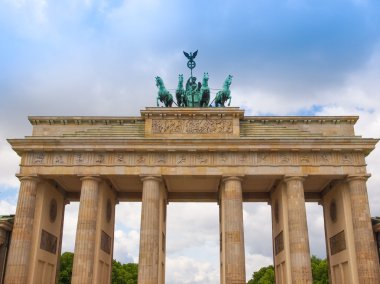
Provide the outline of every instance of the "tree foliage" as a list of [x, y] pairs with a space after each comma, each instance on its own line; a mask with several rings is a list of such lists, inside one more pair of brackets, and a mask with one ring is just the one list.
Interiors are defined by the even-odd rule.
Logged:
[[138, 264], [133, 263], [121, 264], [120, 262], [113, 260], [112, 265], [112, 283], [115, 284], [137, 284], [138, 274]]
[[329, 283], [328, 272], [328, 263], [326, 259], [320, 259], [315, 256], [312, 256], [311, 259], [312, 272], [313, 280], [313, 284], [327, 284]]
[[[138, 264], [132, 263], [122, 264], [114, 259], [112, 262], [112, 284], [137, 284], [138, 274]], [[71, 282], [73, 262], [74, 254], [70, 252], [66, 252], [61, 255], [60, 260], [60, 270], [58, 284], [70, 284]]]
[[253, 273], [252, 278], [252, 279], [248, 281], [248, 284], [268, 284], [275, 283], [274, 270], [274, 268], [271, 264], [270, 266], [264, 267], [260, 269], [260, 270]]
[[66, 252], [62, 254], [60, 258], [60, 270], [58, 283], [61, 284], [70, 284], [71, 282], [72, 270], [73, 264], [73, 260], [74, 254], [70, 252]]
[[[313, 284], [329, 284], [328, 271], [328, 264], [326, 259], [320, 259], [315, 256], [311, 256], [311, 263], [313, 280]], [[266, 267], [263, 267], [259, 270], [253, 273], [252, 278], [247, 284], [274, 284], [275, 280], [274, 267], [271, 265]]]

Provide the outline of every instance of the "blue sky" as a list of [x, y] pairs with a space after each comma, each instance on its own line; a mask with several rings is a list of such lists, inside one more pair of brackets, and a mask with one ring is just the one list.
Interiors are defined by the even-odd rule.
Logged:
[[[156, 89], [154, 77], [161, 76], [168, 88], [176, 88], [178, 74], [183, 73], [187, 77], [186, 59], [181, 52], [199, 50], [195, 75], [199, 78], [207, 70], [211, 88], [220, 88], [226, 76], [232, 74], [232, 105], [243, 107], [248, 115], [360, 115], [355, 132], [366, 137], [380, 137], [380, 2], [360, 0], [332, 1], [293, 0], [219, 1], [96, 0], [0, 0], [0, 214], [11, 213], [15, 208], [19, 183], [14, 175], [18, 170], [19, 159], [6, 142], [6, 138], [22, 137], [31, 133], [27, 115], [139, 115], [139, 110], [155, 104]], [[170, 204], [168, 210], [168, 283], [217, 283], [219, 278], [217, 208], [212, 204]], [[269, 206], [265, 204], [244, 204], [246, 242], [247, 276], [255, 269], [272, 261], [271, 255]], [[131, 217], [118, 222], [115, 237], [115, 256], [122, 261], [137, 261], [140, 204], [118, 204], [117, 215]], [[367, 182], [372, 215], [380, 215], [380, 174], [380, 152], [377, 148], [367, 159], [368, 169], [374, 176]], [[312, 253], [324, 256], [322, 209], [317, 204], [307, 206]], [[72, 250], [76, 224], [77, 204], [70, 204], [67, 208], [64, 241], [64, 249]], [[197, 226], [191, 216], [195, 209], [204, 220]], [[192, 241], [187, 234], [196, 230], [200, 236]], [[190, 226], [184, 226], [183, 218], [189, 221]]]

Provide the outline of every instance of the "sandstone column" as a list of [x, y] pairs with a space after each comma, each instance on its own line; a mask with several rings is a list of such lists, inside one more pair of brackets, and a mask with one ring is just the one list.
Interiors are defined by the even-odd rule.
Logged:
[[20, 188], [15, 218], [7, 264], [5, 279], [5, 283], [26, 283], [27, 281], [29, 264], [29, 259], [31, 251], [31, 247], [36, 199], [38, 179], [32, 176], [20, 177]]
[[284, 179], [287, 185], [287, 186], [288, 216], [289, 240], [290, 260], [291, 272], [292, 283], [312, 283], [312, 279], [310, 255], [306, 214], [305, 202], [303, 184], [304, 178], [297, 176], [289, 176]]
[[159, 244], [160, 232], [159, 228], [160, 204], [160, 186], [161, 178], [154, 176], [147, 176], [142, 178], [143, 185], [142, 200], [141, 222], [140, 237], [139, 263], [138, 276], [138, 284], [155, 284], [160, 283], [159, 278], [159, 252], [160, 248]]
[[221, 256], [222, 268], [222, 277], [221, 282], [226, 284], [235, 283], [246, 283], [245, 266], [244, 236], [243, 221], [242, 194], [241, 178], [237, 177], [225, 177], [223, 181], [220, 194], [220, 204], [221, 208], [220, 212], [221, 216], [221, 238], [222, 252]]
[[351, 206], [353, 229], [357, 264], [359, 280], [360, 283], [380, 283], [379, 262], [375, 243], [374, 241], [370, 215], [366, 185], [367, 176], [349, 176], [347, 180], [349, 185], [349, 189], [351, 202]]
[[76, 236], [74, 255], [73, 271], [72, 276], [72, 283], [78, 283], [82, 284], [89, 283], [93, 283], [94, 271], [94, 259], [96, 243], [95, 244], [98, 205], [99, 185], [100, 179], [91, 176], [81, 178], [82, 184], [80, 196], [80, 202], [77, 227]]

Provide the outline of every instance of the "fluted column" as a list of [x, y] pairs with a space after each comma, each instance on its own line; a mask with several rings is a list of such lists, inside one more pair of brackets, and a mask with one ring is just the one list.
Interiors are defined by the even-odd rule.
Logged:
[[12, 235], [12, 238], [9, 251], [5, 279], [5, 283], [9, 284], [14, 283], [26, 283], [27, 281], [29, 264], [29, 259], [31, 251], [31, 247], [36, 200], [37, 186], [39, 180], [36, 177], [28, 176], [20, 178], [20, 188]]
[[349, 176], [347, 180], [349, 185], [351, 204], [352, 221], [353, 225], [354, 238], [359, 280], [360, 283], [380, 283], [379, 262], [376, 247], [373, 236], [368, 198], [366, 186], [366, 181], [369, 176]]
[[223, 184], [221, 188], [221, 194], [220, 199], [221, 203], [222, 225], [221, 227], [222, 231], [223, 261], [222, 259], [223, 271], [222, 277], [224, 277], [221, 282], [226, 284], [233, 283], [246, 283], [245, 266], [244, 236], [243, 219], [242, 194], [241, 178], [237, 177], [227, 177], [223, 179]]
[[159, 238], [160, 234], [159, 227], [159, 215], [160, 186], [161, 178], [153, 176], [147, 176], [142, 178], [143, 185], [142, 200], [141, 222], [140, 237], [139, 263], [138, 276], [138, 284], [155, 284], [159, 283]]
[[88, 284], [93, 283], [94, 277], [94, 263], [96, 231], [98, 204], [99, 186], [100, 179], [95, 177], [90, 176], [81, 178], [82, 184], [80, 196], [80, 202], [77, 227], [75, 245], [72, 279], [72, 283]]
[[292, 176], [290, 177], [285, 177], [284, 181], [286, 182], [287, 186], [288, 216], [289, 240], [290, 260], [291, 272], [292, 283], [312, 283], [312, 279], [310, 255], [306, 214], [305, 202], [303, 185], [304, 177]]

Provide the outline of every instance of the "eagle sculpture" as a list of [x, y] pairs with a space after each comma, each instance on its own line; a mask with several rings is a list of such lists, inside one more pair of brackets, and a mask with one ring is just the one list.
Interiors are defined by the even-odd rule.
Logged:
[[183, 52], [186, 57], [187, 59], [188, 57], [189, 61], [193, 61], [193, 58], [194, 60], [197, 55], [198, 51], [198, 50], [192, 53], [191, 51], [190, 54], [184, 51]]

